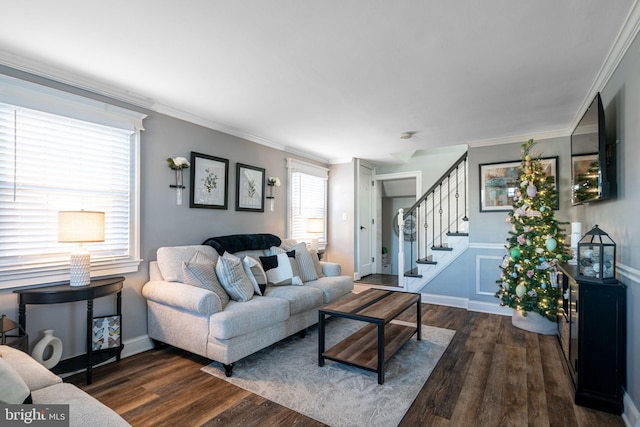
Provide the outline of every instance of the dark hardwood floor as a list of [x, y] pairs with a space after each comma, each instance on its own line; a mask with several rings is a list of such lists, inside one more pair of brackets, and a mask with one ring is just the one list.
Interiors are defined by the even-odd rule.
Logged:
[[363, 277], [359, 280], [354, 282], [356, 284], [360, 284], [381, 285], [391, 287], [398, 287], [398, 275], [383, 274], [375, 273]]
[[[423, 323], [457, 331], [450, 345], [400, 424], [407, 427], [422, 426], [625, 426], [621, 417], [574, 405], [571, 383], [555, 336], [542, 336], [515, 328], [508, 317], [472, 312], [461, 309], [423, 304]], [[64, 380], [74, 383], [119, 413], [133, 426], [322, 426], [318, 422], [200, 371], [209, 360], [168, 346], [139, 354], [94, 370], [94, 383], [88, 386], [84, 384], [84, 374], [78, 374]], [[415, 317], [414, 309], [402, 314], [402, 319], [410, 321]]]

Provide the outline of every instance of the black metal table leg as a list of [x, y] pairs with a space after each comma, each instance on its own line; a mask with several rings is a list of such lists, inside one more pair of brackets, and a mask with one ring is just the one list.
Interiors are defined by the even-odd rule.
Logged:
[[378, 380], [378, 384], [384, 384], [384, 322], [379, 322], [378, 325]]

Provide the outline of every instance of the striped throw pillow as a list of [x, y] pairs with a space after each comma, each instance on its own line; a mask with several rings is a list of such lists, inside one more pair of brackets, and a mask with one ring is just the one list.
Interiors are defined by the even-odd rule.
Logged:
[[221, 284], [232, 300], [240, 302], [244, 302], [249, 301], [253, 297], [254, 291], [253, 285], [245, 273], [243, 265], [240, 259], [236, 257], [231, 258], [223, 256], [218, 259], [216, 267], [217, 276]]

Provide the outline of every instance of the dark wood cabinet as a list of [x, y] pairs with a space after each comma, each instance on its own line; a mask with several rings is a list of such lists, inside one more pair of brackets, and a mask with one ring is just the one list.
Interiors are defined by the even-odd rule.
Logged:
[[574, 279], [574, 269], [570, 266], [563, 266], [560, 272], [559, 282], [564, 287], [560, 303], [561, 312], [558, 318], [558, 337], [575, 389], [575, 404], [621, 415], [623, 408], [623, 389], [626, 379], [626, 286], [620, 282], [601, 284], [581, 282]]

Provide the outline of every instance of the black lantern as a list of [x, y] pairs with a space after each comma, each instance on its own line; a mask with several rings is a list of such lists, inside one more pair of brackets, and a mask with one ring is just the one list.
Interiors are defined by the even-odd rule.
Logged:
[[586, 233], [578, 243], [578, 273], [575, 280], [577, 280], [595, 283], [612, 283], [617, 282], [616, 275], [616, 244], [607, 233], [599, 229], [596, 224], [590, 231]]

